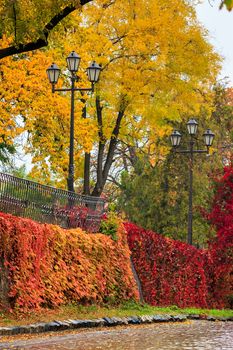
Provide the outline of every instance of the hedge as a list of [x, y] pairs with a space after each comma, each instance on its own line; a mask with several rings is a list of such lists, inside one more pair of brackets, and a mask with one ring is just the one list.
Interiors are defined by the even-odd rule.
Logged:
[[73, 302], [84, 304], [113, 302], [115, 303], [131, 299], [138, 299], [138, 293], [130, 266], [130, 254], [124, 229], [122, 225], [119, 226], [117, 234], [118, 238], [117, 242], [102, 234], [88, 234], [79, 229], [66, 230], [54, 225], [40, 224], [28, 219], [19, 218], [11, 215], [0, 213], [0, 235], [1, 243], [0, 247], [1, 265], [1, 285], [5, 288], [1, 291], [2, 307], [6, 306], [24, 311], [46, 307], [54, 307]]

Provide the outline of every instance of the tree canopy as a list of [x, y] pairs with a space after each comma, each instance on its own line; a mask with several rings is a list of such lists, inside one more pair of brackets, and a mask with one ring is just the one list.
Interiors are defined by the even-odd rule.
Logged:
[[[187, 115], [196, 115], [205, 106], [207, 113], [211, 111], [212, 96], [211, 87], [214, 83], [220, 66], [220, 59], [206, 39], [204, 30], [197, 21], [194, 9], [184, 1], [176, 0], [169, 4], [166, 0], [122, 1], [117, 0], [106, 6], [106, 2], [100, 0], [86, 6], [85, 13], [74, 12], [66, 26], [66, 31], [58, 31], [52, 35], [50, 48], [6, 58], [1, 61], [2, 80], [1, 97], [2, 131], [9, 122], [16, 128], [10, 127], [8, 132], [19, 134], [23, 131], [27, 131], [28, 142], [27, 151], [32, 153], [35, 166], [33, 174], [44, 172], [48, 177], [51, 172], [63, 181], [67, 173], [69, 138], [69, 96], [62, 94], [52, 94], [44, 72], [53, 60], [63, 69], [66, 55], [75, 47], [82, 58], [82, 68], [86, 67], [91, 59], [96, 59], [103, 69], [100, 82], [96, 88], [96, 94], [92, 97], [76, 95], [75, 124], [75, 148], [76, 178], [81, 177], [82, 156], [84, 152], [97, 157], [93, 164], [94, 174], [93, 180], [99, 182], [95, 192], [101, 194], [113, 161], [118, 141], [131, 144], [136, 137], [142, 146], [145, 137], [149, 137], [151, 148], [155, 147], [157, 140], [170, 132], [173, 121], [181, 120]], [[81, 86], [87, 86], [85, 73], [82, 69], [79, 73]], [[58, 85], [69, 83], [66, 70]], [[8, 47], [11, 39], [3, 36], [2, 47]], [[87, 109], [85, 119], [82, 112], [85, 104]]]
[[80, 8], [91, 0], [59, 0], [55, 1], [51, 0], [42, 1], [32, 0], [29, 1], [25, 0], [13, 0], [15, 1], [0, 0], [0, 39], [4, 36], [10, 37], [11, 39], [7, 46], [0, 48], [0, 59], [8, 56], [41, 48], [48, 45], [49, 36], [53, 29], [62, 25], [65, 31], [65, 24], [64, 20], [67, 19], [68, 15]]
[[[48, 45], [51, 33], [56, 29], [66, 31], [66, 25], [70, 18], [69, 15], [81, 9], [83, 5], [93, 0], [56, 0], [58, 1], [49, 0], [43, 1], [39, 0], [15, 0], [11, 1], [5, 0], [0, 0], [0, 40], [4, 36], [12, 38], [11, 39], [7, 46], [1, 47], [0, 52], [0, 59], [12, 55], [30, 51], [44, 47]], [[233, 8], [233, 0], [222, 0], [220, 3], [220, 8], [226, 6], [229, 11]], [[114, 1], [110, 0], [102, 0], [105, 8], [111, 6]], [[136, 4], [140, 5], [140, 1]], [[187, 2], [187, 8], [189, 5]]]

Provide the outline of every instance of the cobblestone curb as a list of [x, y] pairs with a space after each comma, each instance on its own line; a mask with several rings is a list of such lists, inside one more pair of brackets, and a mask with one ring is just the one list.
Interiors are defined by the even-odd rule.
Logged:
[[200, 315], [153, 315], [151, 316], [147, 315], [142, 316], [138, 316], [122, 317], [123, 318], [115, 317], [107, 317], [98, 319], [86, 320], [70, 320], [62, 321], [54, 320], [53, 322], [45, 323], [40, 323], [32, 324], [24, 326], [0, 327], [0, 335], [4, 336], [8, 335], [27, 334], [33, 334], [45, 332], [58, 331], [77, 329], [83, 328], [102, 327], [111, 327], [119, 325], [125, 325], [146, 324], [151, 323], [174, 322], [183, 322], [187, 320], [196, 320], [219, 321], [233, 321], [233, 317], [229, 317], [225, 318], [221, 317], [206, 316]]

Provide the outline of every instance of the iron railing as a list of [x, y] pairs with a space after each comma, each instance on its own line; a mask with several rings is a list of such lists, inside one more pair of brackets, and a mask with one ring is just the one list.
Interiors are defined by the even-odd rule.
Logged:
[[89, 196], [79, 195], [75, 193], [60, 189], [44, 185], [31, 181], [19, 178], [8, 174], [0, 173], [0, 211], [22, 217], [30, 218], [39, 222], [44, 223], [56, 224], [64, 228], [73, 228], [80, 227], [89, 232], [97, 232], [104, 212], [105, 200], [101, 198]]

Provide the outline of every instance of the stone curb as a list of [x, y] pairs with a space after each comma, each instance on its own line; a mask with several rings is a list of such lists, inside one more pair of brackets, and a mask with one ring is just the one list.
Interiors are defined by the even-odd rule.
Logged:
[[108, 317], [96, 319], [86, 320], [70, 320], [60, 321], [56, 320], [52, 322], [46, 323], [40, 323], [32, 324], [24, 326], [0, 327], [0, 335], [2, 336], [24, 334], [36, 334], [44, 332], [59, 331], [86, 328], [107, 327], [111, 327], [119, 325], [124, 325], [147, 324], [152, 323], [175, 322], [183, 322], [187, 320], [196, 320], [219, 321], [233, 321], [233, 317], [217, 317], [202, 315], [160, 315], [158, 314], [150, 316], [149, 315], [137, 316], [133, 316], [118, 318], [120, 317]]

